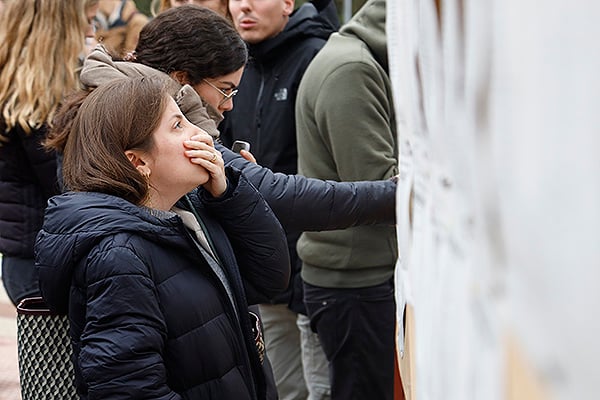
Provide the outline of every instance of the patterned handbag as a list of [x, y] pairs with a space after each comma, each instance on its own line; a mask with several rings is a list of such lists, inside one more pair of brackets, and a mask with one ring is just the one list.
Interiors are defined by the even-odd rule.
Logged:
[[264, 363], [265, 349], [265, 345], [262, 327], [262, 323], [259, 316], [255, 312], [249, 311], [250, 318], [252, 331], [260, 362], [262, 364]]
[[74, 374], [71, 359], [72, 350], [69, 335], [69, 324], [67, 315], [56, 315], [49, 310], [41, 297], [35, 297], [22, 300], [17, 307], [17, 334], [19, 370], [22, 396], [22, 400], [67, 399], [78, 399], [74, 383]]

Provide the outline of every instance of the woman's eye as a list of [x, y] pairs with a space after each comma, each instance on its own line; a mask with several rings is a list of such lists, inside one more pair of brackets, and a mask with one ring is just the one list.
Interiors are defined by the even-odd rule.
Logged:
[[174, 129], [181, 129], [182, 127], [182, 125], [180, 121], [178, 123], [177, 121], [174, 127], [176, 128]]

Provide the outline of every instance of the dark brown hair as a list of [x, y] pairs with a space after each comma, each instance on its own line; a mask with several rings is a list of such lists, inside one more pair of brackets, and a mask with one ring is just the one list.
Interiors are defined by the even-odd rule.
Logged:
[[140, 34], [135, 53], [136, 61], [169, 74], [176, 71], [182, 71], [186, 73], [191, 85], [195, 85], [208, 78], [214, 78], [229, 74], [238, 70], [247, 64], [248, 52], [246, 44], [230, 22], [217, 13], [207, 8], [189, 4], [169, 9], [158, 15], [144, 26]]
[[165, 81], [145, 77], [117, 79], [102, 85], [92, 91], [79, 92], [69, 97], [60, 108], [51, 133], [46, 143], [47, 147], [63, 152], [63, 179], [65, 188], [72, 191], [99, 192], [118, 196], [138, 205], [142, 204], [148, 195], [148, 181], [134, 166], [125, 155], [125, 151], [135, 149], [147, 151], [151, 150], [153, 145], [153, 133], [157, 128], [170, 96]]

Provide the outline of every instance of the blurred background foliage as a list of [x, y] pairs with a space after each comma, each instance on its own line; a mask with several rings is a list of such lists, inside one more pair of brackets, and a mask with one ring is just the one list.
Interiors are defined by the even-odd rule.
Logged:
[[[343, 23], [352, 15], [364, 4], [366, 0], [334, 0], [336, 4], [340, 18], [340, 21]], [[150, 7], [152, 0], [134, 0], [138, 8], [138, 10], [151, 17]], [[297, 8], [309, 0], [296, 0], [296, 6]]]

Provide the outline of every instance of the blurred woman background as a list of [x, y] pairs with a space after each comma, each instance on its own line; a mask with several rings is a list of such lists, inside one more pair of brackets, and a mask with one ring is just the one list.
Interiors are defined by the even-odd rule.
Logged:
[[178, 7], [187, 4], [193, 4], [208, 8], [218, 13], [231, 21], [231, 15], [228, 6], [228, 0], [152, 0], [151, 7], [151, 11], [154, 16], [171, 8]]
[[0, 252], [2, 256], [2, 279], [8, 296], [15, 305], [25, 297], [39, 295], [38, 280], [34, 267], [33, 248], [35, 238], [41, 226], [44, 212], [48, 198], [58, 192], [55, 155], [42, 149], [40, 144], [64, 95], [78, 87], [78, 71], [81, 57], [85, 52], [85, 36], [89, 34], [90, 26], [85, 14], [86, 0], [57, 1], [53, 0], [7, 0], [0, 16], [0, 120]]

